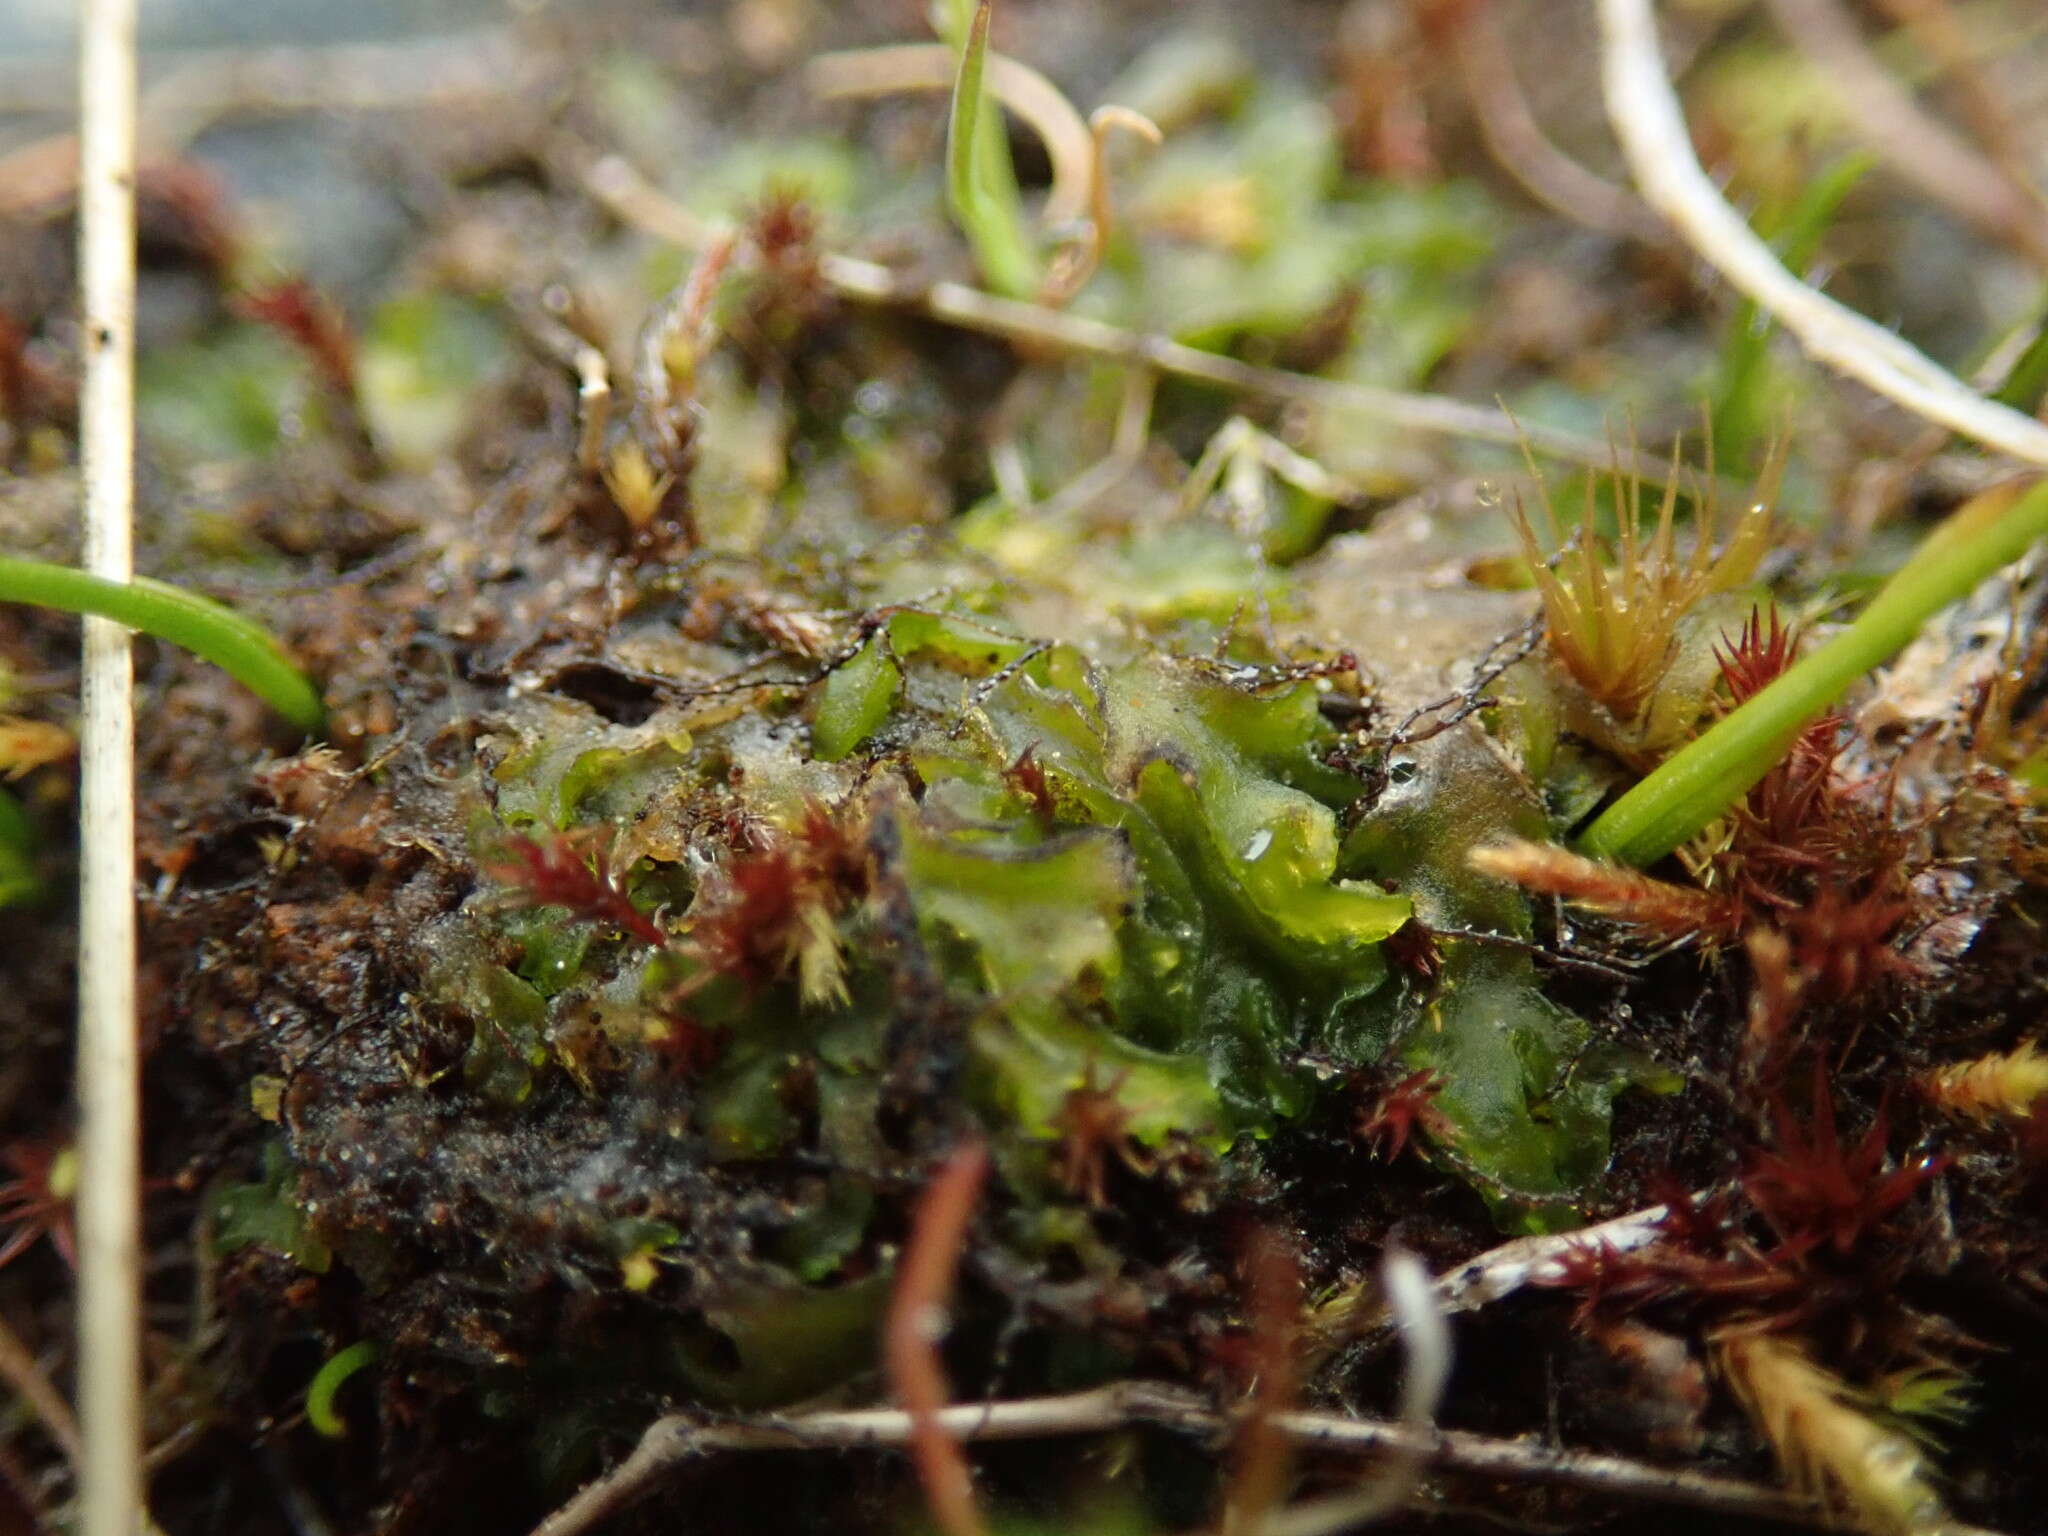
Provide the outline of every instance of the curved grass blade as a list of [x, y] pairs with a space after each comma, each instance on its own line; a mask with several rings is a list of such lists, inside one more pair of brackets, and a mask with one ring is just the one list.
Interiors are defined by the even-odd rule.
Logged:
[[25, 603], [109, 618], [180, 646], [219, 666], [263, 699], [289, 723], [311, 736], [324, 730], [325, 711], [317, 689], [263, 626], [209, 598], [141, 576], [123, 583], [51, 563], [0, 556], [0, 601]]
[[333, 1439], [343, 1438], [347, 1433], [347, 1425], [336, 1410], [336, 1397], [343, 1384], [375, 1361], [379, 1352], [376, 1341], [363, 1340], [344, 1348], [324, 1362], [310, 1383], [305, 1395], [305, 1411], [307, 1423], [322, 1436]]

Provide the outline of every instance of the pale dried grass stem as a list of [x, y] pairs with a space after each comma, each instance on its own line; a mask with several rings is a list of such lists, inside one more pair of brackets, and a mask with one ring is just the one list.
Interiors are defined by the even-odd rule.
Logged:
[[1716, 189], [1694, 153], [1681, 108], [1663, 64], [1651, 0], [1599, 0], [1603, 39], [1603, 80], [1609, 116], [1642, 193], [1698, 254], [1784, 326], [1817, 360], [1932, 422], [2029, 463], [2048, 466], [2048, 427], [2004, 405], [1982, 398], [1898, 335], [1816, 291], [1789, 273]]
[[[128, 629], [90, 616], [84, 622], [81, 749], [81, 866], [78, 1053], [80, 1183], [76, 1209], [80, 1274], [76, 1313], [79, 1342], [78, 1392], [82, 1438], [80, 1531], [86, 1536], [133, 1536], [142, 1506], [139, 1057], [136, 1028], [132, 657]], [[132, 575], [135, 266], [136, 0], [86, 0], [81, 9], [81, 277], [84, 351], [81, 414], [85, 565], [94, 575], [125, 582]]]

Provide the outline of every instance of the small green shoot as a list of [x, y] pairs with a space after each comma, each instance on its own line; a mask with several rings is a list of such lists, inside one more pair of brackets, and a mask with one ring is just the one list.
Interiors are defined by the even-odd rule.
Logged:
[[41, 894], [42, 887], [34, 863], [34, 829], [18, 798], [5, 788], [0, 788], [0, 909], [31, 902]]
[[1043, 280], [1042, 263], [1027, 230], [1016, 180], [996, 108], [983, 91], [993, 0], [979, 0], [968, 17], [960, 0], [948, 4], [946, 36], [961, 52], [949, 117], [947, 151], [947, 193], [950, 210], [972, 245], [989, 286], [1006, 297], [1021, 298], [1035, 294]]
[[122, 583], [51, 563], [0, 556], [0, 601], [23, 603], [109, 618], [180, 646], [223, 669], [266, 702], [290, 724], [311, 737], [323, 732], [326, 714], [318, 691], [264, 627], [211, 599], [143, 576]]
[[330, 1439], [344, 1438], [347, 1433], [347, 1423], [336, 1411], [335, 1400], [340, 1388], [353, 1376], [372, 1363], [378, 1354], [378, 1346], [374, 1341], [362, 1340], [340, 1351], [323, 1364], [309, 1383], [305, 1397], [306, 1422], [317, 1432]]
[[[1765, 435], [1767, 364], [1774, 324], [1751, 299], [1743, 299], [1732, 316], [1718, 362], [1710, 418], [1727, 462], [1742, 462]], [[1772, 241], [1789, 271], [1802, 271], [1813, 262], [1821, 240], [1843, 201], [1876, 162], [1867, 154], [1850, 154], [1828, 165], [1773, 222]]]
[[1891, 1373], [1874, 1384], [1880, 1411], [1896, 1421], [1909, 1435], [1931, 1449], [1940, 1449], [1943, 1432], [1966, 1423], [1975, 1408], [1971, 1379], [1957, 1371], [1933, 1366], [1914, 1366]]
[[1641, 866], [1663, 857], [1716, 820], [1765, 775], [1805, 725], [1836, 702], [1852, 684], [1904, 648], [1929, 618], [2021, 554], [2048, 531], [2048, 479], [2025, 485], [2016, 481], [1976, 496], [1936, 528], [1854, 622], [1654, 770], [1598, 818], [1581, 841], [1582, 852]]
[[2008, 371], [2004, 380], [1992, 397], [2000, 403], [2028, 412], [2036, 410], [2048, 393], [2048, 313], [2035, 319], [2035, 333]]

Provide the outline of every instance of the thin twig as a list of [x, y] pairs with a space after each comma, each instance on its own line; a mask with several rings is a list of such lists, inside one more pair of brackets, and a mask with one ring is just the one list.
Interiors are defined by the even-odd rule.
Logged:
[[[1465, 719], [1496, 702], [1486, 691], [1510, 670], [1533, 654], [1545, 636], [1543, 618], [1539, 612], [1517, 629], [1497, 638], [1473, 665], [1469, 681], [1461, 690], [1445, 697], [1415, 706], [1394, 730], [1387, 743], [1388, 749], [1425, 743], [1462, 723]], [[1434, 715], [1427, 725], [1420, 723]]]
[[1040, 297], [1050, 304], [1062, 304], [1078, 293], [1098, 268], [1109, 243], [1114, 224], [1114, 209], [1107, 151], [1108, 139], [1119, 129], [1157, 148], [1163, 141], [1162, 131], [1147, 117], [1129, 108], [1111, 104], [1098, 107], [1089, 117], [1093, 159], [1086, 235], [1057, 256]]
[[[1396, 427], [1510, 446], [1526, 445], [1558, 459], [1605, 471], [1616, 466], [1613, 444], [1579, 434], [1518, 420], [1503, 411], [1435, 395], [1387, 389], [1262, 366], [1022, 300], [1004, 299], [954, 281], [924, 282], [879, 264], [839, 253], [825, 253], [819, 267], [828, 286], [848, 300], [921, 311], [927, 318], [1043, 351], [1060, 351], [1150, 367], [1160, 372], [1280, 402], [1370, 418]], [[579, 172], [585, 189], [619, 219], [656, 237], [695, 249], [717, 232], [652, 185], [621, 157], [608, 155], [589, 160]], [[1623, 470], [1661, 487], [1673, 472], [1653, 456], [1622, 453]], [[1704, 491], [1703, 475], [1681, 469], [1684, 484]]]
[[1149, 369], [1130, 369], [1125, 372], [1119, 411], [1108, 453], [1035, 507], [1035, 515], [1054, 521], [1086, 510], [1118, 484], [1137, 467], [1147, 448], [1157, 378]]
[[1296, 1347], [1303, 1302], [1299, 1261], [1291, 1244], [1274, 1229], [1257, 1230], [1245, 1258], [1244, 1310], [1248, 1326], [1247, 1344], [1253, 1378], [1246, 1408], [1236, 1426], [1221, 1521], [1221, 1536], [1264, 1536], [1268, 1514], [1285, 1498], [1294, 1473], [1294, 1441], [1276, 1422], [1296, 1404], [1300, 1376]]
[[[1512, 1481], [1571, 1487], [1599, 1494], [1826, 1529], [1831, 1519], [1819, 1504], [1790, 1493], [1730, 1478], [1668, 1468], [1521, 1439], [1505, 1439], [1455, 1430], [1417, 1436], [1398, 1423], [1298, 1410], [1277, 1416], [1274, 1423], [1306, 1447], [1353, 1454], [1416, 1453], [1434, 1470]], [[574, 1496], [534, 1529], [532, 1536], [584, 1536], [658, 1487], [680, 1464], [715, 1453], [905, 1448], [916, 1433], [909, 1412], [878, 1408], [742, 1421], [707, 1422], [678, 1413], [655, 1421], [626, 1460]], [[1131, 1380], [1069, 1395], [947, 1407], [935, 1419], [943, 1431], [967, 1442], [1039, 1439], [1103, 1433], [1150, 1423], [1213, 1440], [1229, 1431], [1232, 1420], [1192, 1393], [1164, 1384]], [[1957, 1528], [1951, 1536], [1984, 1536]]]
[[[141, 109], [144, 130], [185, 120], [187, 111], [202, 111], [209, 122], [228, 115], [401, 110], [487, 103], [530, 91], [548, 54], [513, 26], [488, 25], [426, 37], [343, 43], [205, 47], [152, 47]], [[79, 103], [77, 78], [57, 74], [30, 55], [0, 60], [0, 112], [11, 114], [72, 114]]]
[[[174, 51], [158, 61], [169, 65], [149, 86], [140, 105], [139, 139], [152, 161], [174, 159], [199, 135], [225, 118], [248, 114], [286, 115], [304, 112], [386, 112], [483, 105], [531, 96], [546, 64], [545, 56], [508, 28], [488, 27], [431, 39], [386, 43]], [[75, 185], [78, 151], [76, 136], [66, 133], [35, 140], [0, 156], [0, 212], [20, 213], [67, 196]], [[72, 82], [58, 82], [44, 66], [0, 63], [0, 112], [69, 111], [76, 98]]]
[[71, 1408], [41, 1368], [34, 1355], [9, 1323], [0, 1317], [0, 1378], [27, 1404], [77, 1475], [81, 1466], [83, 1452], [78, 1425]]
[[1449, 48], [1483, 140], [1496, 161], [1535, 201], [1568, 219], [1605, 233], [1661, 246], [1669, 243], [1669, 231], [1628, 190], [1610, 183], [1565, 153], [1544, 131], [1521, 88], [1490, 0], [1452, 0], [1448, 4], [1424, 12], [1430, 31], [1441, 35]]
[[612, 402], [612, 392], [607, 361], [602, 351], [586, 343], [575, 349], [574, 360], [578, 381], [578, 411], [579, 423], [577, 465], [584, 473], [594, 475], [600, 467]]
[[[140, 1331], [139, 1160], [139, 1059], [136, 1029], [132, 662], [129, 631], [108, 619], [84, 620], [81, 751], [81, 864], [78, 1056], [81, 1173], [76, 1212], [79, 1257], [78, 1392], [82, 1425], [81, 1530], [85, 1536], [132, 1536], [143, 1506]], [[126, 583], [132, 575], [136, 65], [136, 0], [86, 0], [81, 10], [81, 273], [84, 361], [81, 415], [85, 563], [91, 574]]]
[[1979, 51], [1946, 0], [1878, 0], [1879, 5], [1903, 26], [1946, 81], [1957, 108], [2002, 174], [2040, 209], [2040, 193], [2031, 173], [2032, 157], [2013, 112], [1990, 81]]
[[1864, 139], [1905, 179], [1992, 239], [2017, 248], [2037, 265], [2048, 265], [2048, 209], [1937, 118], [1922, 109], [1911, 91], [1874, 57], [1855, 22], [1837, 0], [1769, 0], [1774, 18], [1800, 51], [1810, 59]]
[[1604, 83], [1608, 112], [1643, 196], [1672, 222], [1694, 250], [1783, 325], [1815, 358], [1930, 421], [2033, 464], [2048, 465], [2048, 426], [1976, 394], [1902, 338], [1809, 287], [1788, 272], [1720, 194], [1694, 154], [1678, 99], [1665, 72], [1650, 0], [1601, 0]]

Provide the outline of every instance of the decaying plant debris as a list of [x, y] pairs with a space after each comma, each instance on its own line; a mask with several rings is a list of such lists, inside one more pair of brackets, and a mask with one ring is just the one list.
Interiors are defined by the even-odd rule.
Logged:
[[[143, 174], [142, 567], [264, 619], [324, 694], [325, 739], [303, 740], [221, 672], [144, 647], [140, 771], [152, 1515], [164, 1531], [723, 1530], [1322, 1530], [1374, 1512], [1388, 1529], [2039, 1529], [2044, 1226], [2042, 586], [2025, 561], [1945, 611], [1893, 665], [1775, 746], [1752, 787], [1667, 860], [1634, 870], [1572, 848], [1599, 808], [1793, 668], [1904, 560], [1918, 523], [2003, 509], [2002, 472], [1832, 384], [1689, 269], [1602, 172], [1591, 124], [1538, 128], [1502, 36], [1581, 58], [1514, 5], [1290, 6], [1286, 45], [1167, 8], [1004, 7], [994, 44], [1113, 112], [1009, 149], [1021, 174], [1092, 175], [1080, 227], [951, 228], [942, 102], [862, 90], [816, 106], [796, 86], [806, 55], [925, 37], [909, 7], [809, 8], [749, 0], [714, 18], [597, 14], [505, 36], [516, 97], [380, 103], [399, 121], [351, 120], [404, 182], [406, 240], [332, 292], [186, 135], [236, 109], [230, 80], [156, 96], [165, 145]], [[8, 1180], [0, 1189], [0, 1509], [60, 1521], [77, 1449], [64, 1398], [74, 1160], [67, 1097], [71, 620], [0, 606], [0, 1096]], [[1884, 245], [1910, 194], [1832, 170], [1844, 124], [1756, 125], [1743, 92], [1802, 58], [1739, 4], [1688, 35], [1695, 135], [1782, 242], [1870, 253], [1845, 284], [1960, 354], [1999, 316], [1928, 305]], [[76, 556], [62, 175], [0, 202], [0, 529], [24, 560]], [[1042, 287], [983, 292], [990, 238]], [[1956, 283], [2030, 251], [1949, 251]], [[1974, 62], [1970, 99], [2035, 86]]]

